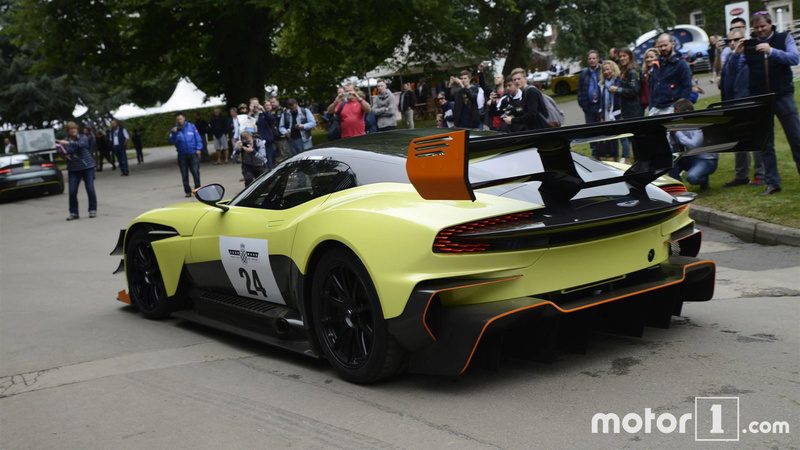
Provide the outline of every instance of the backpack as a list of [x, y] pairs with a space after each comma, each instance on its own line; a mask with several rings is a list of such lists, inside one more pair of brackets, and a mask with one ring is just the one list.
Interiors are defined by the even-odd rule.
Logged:
[[640, 81], [640, 86], [639, 101], [642, 106], [646, 107], [649, 105], [650, 101], [649, 76], [646, 74], [642, 74]]
[[365, 131], [367, 134], [377, 132], [377, 119], [373, 111], [371, 110], [365, 114]]
[[338, 111], [334, 113], [329, 124], [328, 129], [328, 140], [331, 141], [341, 139], [340, 115], [344, 107], [345, 102], [342, 102], [338, 108], [337, 107]]
[[557, 103], [549, 96], [543, 93], [541, 93], [543, 100], [544, 105], [546, 108], [547, 114], [542, 116], [551, 127], [561, 127], [565, 120], [565, 116], [563, 111], [559, 109]]

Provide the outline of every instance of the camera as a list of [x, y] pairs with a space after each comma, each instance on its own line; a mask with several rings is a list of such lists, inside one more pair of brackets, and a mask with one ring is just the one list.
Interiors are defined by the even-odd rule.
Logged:
[[183, 126], [176, 124], [176, 128], [178, 132], [179, 132], [183, 131], [184, 127], [185, 126]]
[[759, 43], [757, 39], [746, 39], [744, 45], [744, 51], [745, 55], [753, 55], [757, 53], [756, 48], [757, 44]]
[[345, 92], [344, 94], [343, 92], [343, 98], [344, 100], [348, 100], [350, 95], [350, 93], [349, 92]]
[[513, 105], [509, 104], [503, 110], [503, 112], [501, 116], [501, 120], [507, 117], [514, 117], [514, 113], [515, 109]]

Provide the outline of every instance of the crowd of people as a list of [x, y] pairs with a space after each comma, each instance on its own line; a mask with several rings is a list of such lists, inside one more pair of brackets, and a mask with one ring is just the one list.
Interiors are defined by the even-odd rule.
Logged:
[[[177, 113], [175, 126], [169, 130], [169, 141], [175, 145], [185, 195], [200, 186], [199, 161], [208, 155], [208, 135], [217, 157], [213, 165], [240, 163], [245, 186], [283, 160], [309, 149], [314, 144], [311, 132], [321, 120], [327, 124], [329, 140], [396, 129], [398, 114], [406, 128], [414, 128], [416, 109], [434, 95], [437, 127], [499, 130], [512, 132], [560, 126], [564, 120], [554, 101], [528, 82], [523, 68], [513, 69], [507, 77], [496, 73], [487, 84], [484, 62], [478, 65], [477, 77], [467, 69], [431, 87], [423, 77], [415, 85], [403, 82], [400, 95], [393, 94], [385, 81], [379, 81], [371, 98], [350, 82], [339, 88], [331, 103], [307, 105], [291, 97], [283, 107], [274, 95], [261, 102], [255, 97], [230, 109], [228, 118], [216, 107], [208, 122], [197, 114], [191, 124], [182, 112]], [[681, 55], [671, 34], [662, 33], [644, 54], [641, 67], [630, 48], [611, 48], [605, 61], [597, 50], [587, 51], [586, 64], [578, 78], [577, 101], [587, 124], [690, 111], [699, 91], [691, 71], [692, 55]], [[752, 39], [748, 39], [745, 21], [739, 18], [732, 19], [727, 37], [711, 36], [708, 57], [714, 62], [711, 81], [719, 85], [722, 101], [766, 93], [776, 94], [775, 113], [782, 125], [800, 174], [800, 118], [795, 100], [791, 67], [800, 61], [792, 34], [777, 31], [765, 10], [752, 16]], [[129, 140], [135, 147], [138, 165], [144, 163], [141, 136], [136, 129], [131, 134], [114, 119], [106, 132], [86, 127], [79, 134], [74, 123], [67, 124], [68, 138], [60, 142], [68, 157], [70, 214], [67, 220], [78, 219], [77, 190], [83, 180], [89, 197], [89, 217], [96, 217], [97, 203], [93, 185], [94, 171], [102, 171], [106, 161], [123, 176], [130, 175], [126, 151]], [[773, 125], [765, 150], [736, 154], [735, 176], [724, 187], [747, 185], [766, 187], [759, 195], [769, 195], [782, 191], [775, 153]], [[680, 180], [685, 173], [687, 183], [699, 186], [701, 191], [709, 190], [709, 176], [717, 170], [718, 156], [713, 153], [680, 158], [670, 174]], [[632, 163], [637, 150], [627, 138], [590, 143], [592, 157]], [[675, 153], [703, 146], [702, 130], [670, 133], [668, 139]], [[5, 138], [4, 152], [13, 151], [13, 144]], [[749, 177], [751, 160], [754, 164], [752, 182]]]
[[[658, 36], [654, 47], [645, 52], [641, 69], [629, 49], [611, 50], [608, 60], [601, 63], [599, 53], [593, 49], [586, 54], [588, 67], [581, 72], [578, 85], [578, 103], [583, 111], [586, 123], [609, 121], [692, 110], [699, 89], [693, 81], [690, 57], [684, 57], [675, 50], [675, 42], [671, 35], [665, 33]], [[784, 129], [797, 169], [800, 174], [800, 118], [795, 100], [791, 67], [800, 62], [795, 41], [791, 34], [777, 31], [768, 12], [762, 10], [752, 17], [752, 39], [746, 39], [745, 21], [740, 18], [732, 19], [727, 39], [711, 39], [714, 68], [712, 82], [719, 84], [722, 100], [730, 100], [752, 95], [771, 93], [776, 94], [775, 113]], [[749, 178], [750, 154], [737, 152], [734, 178], [722, 186], [731, 187], [743, 185], [766, 186], [759, 195], [770, 195], [781, 191], [781, 183], [774, 146], [774, 126], [772, 126], [765, 150], [752, 152], [755, 165], [753, 182]], [[681, 158], [670, 174], [679, 180], [684, 172], [687, 183], [699, 186], [701, 191], [710, 189], [709, 176], [717, 170], [718, 154], [710, 153]], [[692, 132], [670, 132], [669, 140], [674, 150], [678, 152], [702, 146], [703, 138], [702, 131]], [[617, 143], [598, 143], [591, 143], [592, 157], [618, 159]], [[631, 148], [627, 139], [620, 139], [623, 162], [630, 162]]]

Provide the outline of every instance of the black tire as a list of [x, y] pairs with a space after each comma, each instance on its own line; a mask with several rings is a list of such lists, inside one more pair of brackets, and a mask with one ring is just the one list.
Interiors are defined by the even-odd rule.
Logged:
[[140, 228], [129, 238], [126, 250], [126, 270], [131, 300], [132, 304], [137, 307], [146, 318], [155, 320], [167, 318], [183, 304], [185, 296], [180, 286], [174, 296], [168, 298], [156, 256], [151, 245], [152, 240], [145, 229]]
[[336, 249], [324, 254], [313, 274], [312, 289], [312, 314], [315, 331], [324, 354], [332, 366], [345, 380], [355, 383], [369, 383], [396, 374], [404, 364], [405, 350], [389, 336], [377, 293], [366, 269], [355, 255], [344, 249]]
[[570, 88], [568, 83], [564, 81], [559, 81], [555, 87], [555, 91], [557, 95], [566, 95], [570, 93]]
[[50, 188], [49, 193], [49, 194], [54, 195], [58, 195], [63, 194], [63, 193], [65, 189], [63, 182], [58, 184], [59, 185], [53, 188]]

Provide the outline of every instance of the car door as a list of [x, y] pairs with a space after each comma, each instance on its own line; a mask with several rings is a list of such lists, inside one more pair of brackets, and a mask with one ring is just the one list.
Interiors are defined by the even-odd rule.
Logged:
[[257, 180], [231, 202], [227, 211], [215, 210], [203, 216], [196, 226], [191, 243], [192, 262], [186, 266], [194, 284], [207, 290], [286, 305], [294, 307], [295, 294], [292, 289], [293, 274], [299, 274], [299, 270], [290, 257], [298, 224], [308, 215], [313, 213], [326, 199], [332, 188], [325, 181], [335, 174], [335, 178], [342, 178], [341, 171], [348, 172], [348, 166], [335, 162], [309, 159], [296, 161], [282, 166]]

